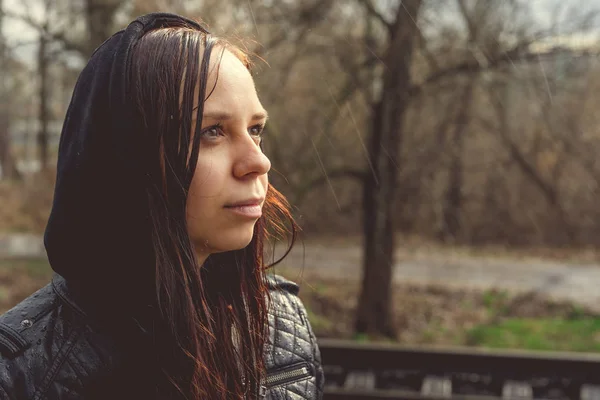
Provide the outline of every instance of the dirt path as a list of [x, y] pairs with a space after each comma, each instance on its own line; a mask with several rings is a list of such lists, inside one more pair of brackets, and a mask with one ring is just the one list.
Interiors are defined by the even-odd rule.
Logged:
[[[394, 267], [393, 277], [396, 282], [406, 282], [426, 284], [437, 284], [464, 288], [487, 289], [495, 288], [518, 292], [525, 291], [536, 291], [557, 299], [573, 301], [600, 311], [600, 266], [589, 264], [573, 264], [545, 261], [523, 261], [480, 257], [454, 256], [435, 254], [422, 254], [404, 255], [401, 251]], [[327, 246], [308, 244], [304, 246], [297, 246], [283, 263], [288, 268], [299, 271], [302, 266], [307, 273], [328, 277], [351, 279], [360, 279], [361, 249], [356, 246]]]

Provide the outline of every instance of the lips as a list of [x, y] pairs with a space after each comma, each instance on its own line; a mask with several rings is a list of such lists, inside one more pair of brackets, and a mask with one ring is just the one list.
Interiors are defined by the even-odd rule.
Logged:
[[253, 198], [232, 203], [225, 205], [225, 209], [229, 210], [238, 216], [253, 219], [259, 219], [262, 215], [262, 205], [264, 201], [264, 198]]
[[255, 206], [261, 206], [264, 201], [264, 198], [252, 198], [228, 204], [225, 205], [225, 208], [250, 207]]

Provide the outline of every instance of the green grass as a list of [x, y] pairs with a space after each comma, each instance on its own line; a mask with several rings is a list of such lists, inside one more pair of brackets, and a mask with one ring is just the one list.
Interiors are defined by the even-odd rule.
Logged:
[[311, 309], [307, 307], [306, 309], [308, 318], [311, 325], [315, 331], [322, 331], [331, 329], [334, 324], [334, 322], [327, 318], [318, 314], [314, 313]]
[[509, 296], [507, 291], [503, 290], [486, 290], [483, 295], [483, 302], [490, 312], [495, 313], [503, 313], [507, 311], [506, 307]]
[[600, 318], [550, 319], [518, 319], [508, 319], [493, 326], [482, 326], [476, 327], [467, 332], [467, 340], [468, 345], [496, 348], [515, 348], [532, 350], [600, 352]]
[[367, 333], [357, 333], [355, 335], [354, 333], [353, 340], [354, 340], [358, 342], [368, 342], [372, 340]]
[[47, 260], [48, 259], [36, 258], [21, 258], [17, 259], [0, 259], [0, 270], [8, 270], [24, 272], [29, 276], [35, 279], [50, 279], [53, 272]]

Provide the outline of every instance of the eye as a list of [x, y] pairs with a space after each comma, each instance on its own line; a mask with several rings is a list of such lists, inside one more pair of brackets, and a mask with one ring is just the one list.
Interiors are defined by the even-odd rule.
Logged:
[[263, 125], [265, 124], [258, 124], [249, 128], [249, 133], [251, 136], [260, 137], [263, 135], [265, 126]]
[[221, 124], [215, 124], [217, 125], [210, 126], [204, 129], [200, 133], [203, 139], [212, 140], [218, 139], [221, 136], [223, 136], [223, 130]]

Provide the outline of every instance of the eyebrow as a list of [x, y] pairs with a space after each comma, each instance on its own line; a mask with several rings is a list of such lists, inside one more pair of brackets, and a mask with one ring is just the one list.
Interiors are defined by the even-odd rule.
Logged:
[[[203, 118], [206, 119], [219, 120], [223, 121], [227, 120], [232, 119], [232, 115], [230, 113], [224, 112], [207, 112], [209, 113], [204, 113]], [[252, 115], [251, 120], [257, 120], [268, 119], [268, 115], [266, 111], [261, 111]]]

